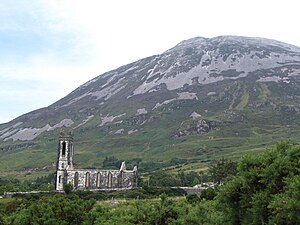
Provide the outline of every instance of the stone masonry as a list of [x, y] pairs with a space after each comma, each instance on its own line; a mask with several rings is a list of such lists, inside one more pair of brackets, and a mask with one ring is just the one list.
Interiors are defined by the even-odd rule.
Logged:
[[64, 191], [64, 184], [68, 183], [72, 185], [74, 190], [101, 190], [124, 189], [128, 189], [132, 188], [137, 187], [137, 169], [136, 165], [132, 170], [127, 170], [126, 167], [125, 162], [122, 162], [119, 170], [110, 170], [88, 169], [82, 169], [74, 168], [73, 161], [74, 150], [73, 141], [73, 134], [70, 132], [67, 134], [62, 131], [60, 133], [59, 139], [58, 156], [57, 161], [56, 178], [55, 191]]

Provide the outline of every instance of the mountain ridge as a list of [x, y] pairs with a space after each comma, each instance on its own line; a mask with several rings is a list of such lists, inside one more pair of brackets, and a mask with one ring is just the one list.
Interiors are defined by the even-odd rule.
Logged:
[[[201, 43], [204, 41], [210, 40], [215, 41], [213, 40], [223, 39], [227, 41], [234, 40], [239, 42], [243, 42], [247, 43], [251, 42], [255, 42], [256, 44], [261, 42], [266, 41], [269, 43], [275, 44], [279, 44], [285, 47], [286, 48], [293, 48], [294, 50], [298, 50], [299, 53], [300, 51], [300, 47], [299, 47], [270, 39], [262, 38], [253, 38], [237, 36], [216, 36], [218, 37], [211, 38], [197, 37], [186, 40], [183, 41], [178, 44], [172, 48], [164, 52], [163, 54], [166, 54], [167, 52], [177, 50], [177, 47], [189, 47], [185, 45], [187, 44], [185, 43], [191, 43], [194, 45], [200, 41]], [[102, 76], [106, 76], [106, 75], [118, 70], [122, 69], [123, 67], [127, 67], [132, 64], [138, 63], [139, 61], [148, 59], [149, 58], [157, 57], [159, 55], [155, 55], [153, 56], [147, 57], [132, 63], [125, 65], [113, 70], [100, 75], [88, 81], [84, 84], [80, 86], [69, 94], [70, 95], [77, 90], [94, 82]], [[50, 107], [60, 101], [59, 99], [58, 101], [50, 105], [50, 106], [39, 109], [32, 111], [33, 112], [38, 110], [42, 110]], [[21, 117], [32, 112], [29, 112], [25, 114], [20, 116]], [[16, 118], [12, 120], [15, 120], [19, 118], [19, 117]], [[63, 98], [63, 99], [68, 96], [68, 95]], [[258, 42], [254, 41], [258, 40]], [[10, 123], [11, 121], [7, 122]]]
[[[82, 85], [63, 98], [47, 107], [30, 112], [0, 126], [0, 150], [25, 157], [22, 152], [41, 151], [45, 156], [38, 156], [44, 159], [39, 164], [46, 164], [46, 155], [53, 159], [54, 152], [48, 152], [55, 144], [55, 138], [62, 127], [72, 128], [77, 135], [82, 165], [98, 165], [94, 155], [98, 155], [100, 160], [107, 155], [117, 155], [124, 158], [140, 158], [144, 160], [169, 161], [168, 154], [180, 158], [202, 160], [226, 154], [236, 157], [244, 152], [260, 150], [263, 146], [274, 142], [276, 138], [290, 138], [296, 141], [299, 136], [298, 126], [300, 107], [300, 47], [269, 39], [234, 36], [221, 36], [213, 38], [198, 37], [183, 41], [161, 54], [144, 58], [98, 76]], [[26, 161], [17, 168], [25, 167]], [[28, 144], [32, 147], [19, 147]], [[9, 157], [4, 153], [3, 160]]]

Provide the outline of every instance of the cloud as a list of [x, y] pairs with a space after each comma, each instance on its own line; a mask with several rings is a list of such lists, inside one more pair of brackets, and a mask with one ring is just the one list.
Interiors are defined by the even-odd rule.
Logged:
[[63, 97], [81, 84], [98, 75], [96, 61], [93, 50], [94, 49], [86, 38], [85, 32], [81, 32], [81, 28], [74, 23], [71, 18], [64, 14], [65, 9], [58, 10], [47, 6], [46, 1], [28, 1], [22, 0], [17, 3], [8, 1], [0, 3], [0, 83], [0, 122], [7, 122], [7, 118], [11, 119], [22, 114], [32, 110], [47, 106]]
[[[191, 0], [154, 0], [150, 1], [130, 0], [113, 0], [109, 1], [89, 0], [12, 0], [10, 1], [0, 1], [0, 80], [6, 80], [0, 84], [0, 112], [15, 112], [10, 119], [28, 111], [49, 105], [63, 97], [81, 84], [98, 75], [123, 65], [154, 54], [159, 54], [183, 40], [197, 36], [211, 37], [221, 35], [233, 35], [258, 36], [276, 39], [300, 46], [300, 34], [296, 29], [298, 25], [298, 1], [286, 0], [283, 5], [280, 1], [265, 2], [260, 0], [247, 1], [231, 0], [226, 1], [214, 0], [207, 1]], [[0, 116], [0, 123], [5, 121]]]

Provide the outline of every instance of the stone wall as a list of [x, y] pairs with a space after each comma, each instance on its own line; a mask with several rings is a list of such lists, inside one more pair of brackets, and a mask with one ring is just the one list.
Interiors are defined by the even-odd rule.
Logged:
[[126, 167], [125, 162], [122, 162], [119, 170], [109, 170], [87, 169], [78, 169], [74, 168], [73, 163], [74, 148], [73, 145], [73, 135], [70, 131], [67, 135], [61, 129], [59, 140], [58, 154], [56, 172], [56, 178], [55, 191], [64, 191], [64, 185], [68, 183], [72, 184], [73, 188], [79, 190], [107, 190], [123, 188], [132, 188], [137, 187], [137, 169], [136, 165], [132, 170], [127, 170]]
[[65, 178], [67, 178], [66, 183], [71, 183], [75, 189], [81, 190], [88, 189], [92, 190], [95, 189], [103, 189], [126, 188], [132, 188], [137, 186], [137, 176], [135, 171], [129, 171], [107, 170], [83, 169], [77, 169], [72, 170], [66, 170]]

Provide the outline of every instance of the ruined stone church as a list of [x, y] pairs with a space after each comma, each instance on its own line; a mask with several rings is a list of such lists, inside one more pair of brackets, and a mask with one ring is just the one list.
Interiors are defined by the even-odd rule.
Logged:
[[73, 140], [73, 136], [72, 132], [66, 133], [61, 130], [59, 138], [58, 155], [56, 169], [56, 178], [55, 191], [64, 191], [64, 184], [71, 184], [75, 190], [109, 190], [128, 189], [132, 188], [137, 187], [137, 169], [136, 165], [132, 170], [127, 170], [126, 167], [125, 162], [122, 162], [119, 170], [110, 170], [88, 169], [79, 169], [74, 167], [73, 162], [74, 151]]

